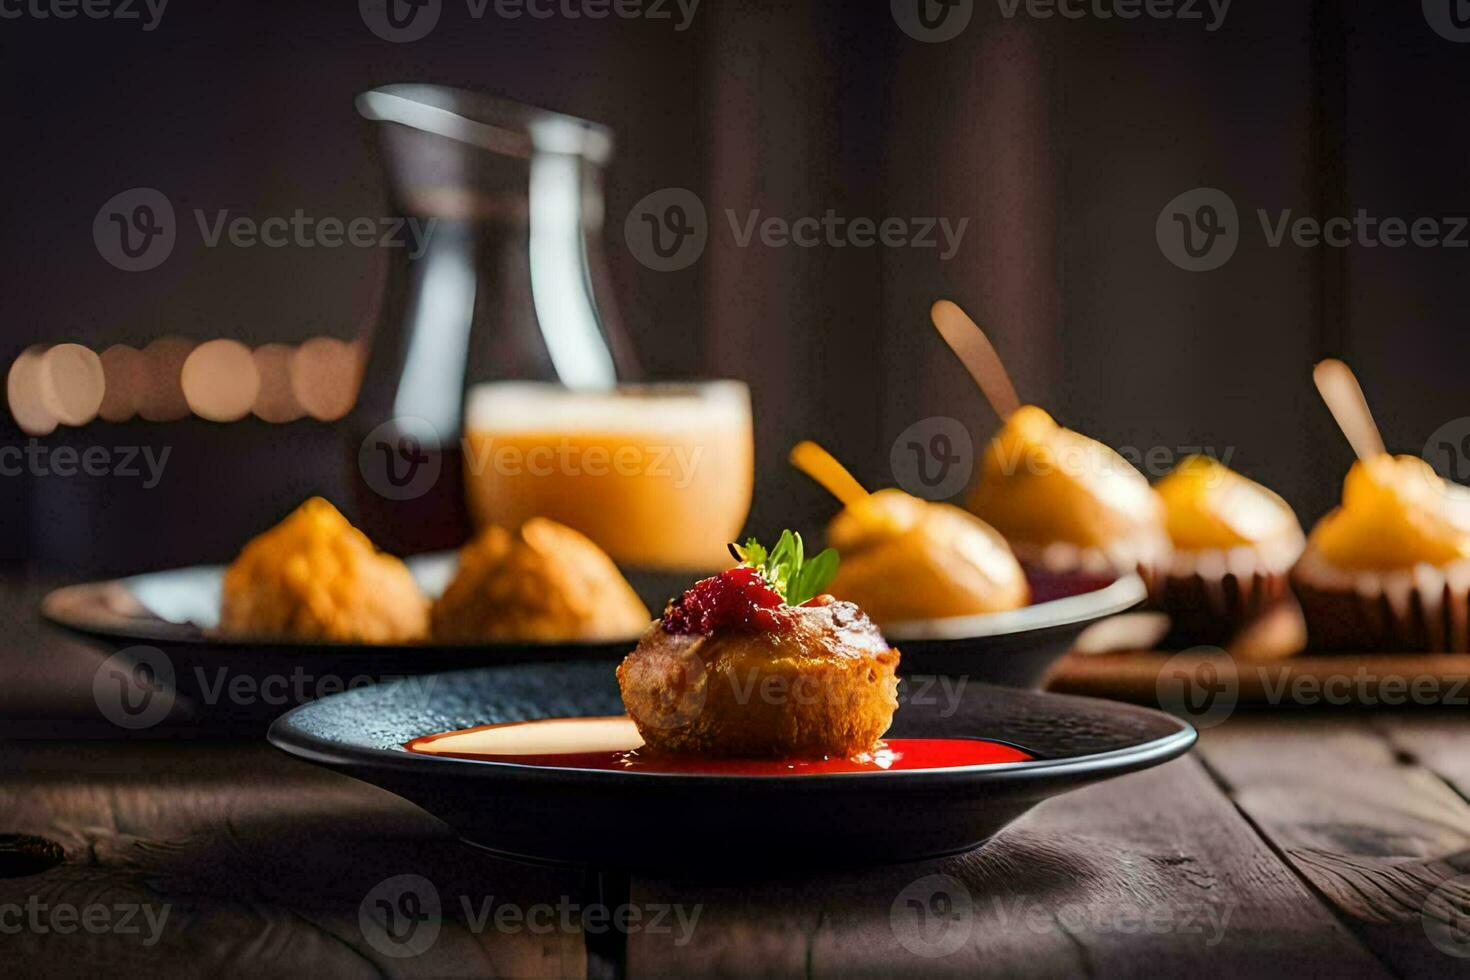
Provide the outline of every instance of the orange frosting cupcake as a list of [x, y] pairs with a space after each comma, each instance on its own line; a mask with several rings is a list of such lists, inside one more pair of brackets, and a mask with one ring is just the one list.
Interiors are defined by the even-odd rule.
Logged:
[[1384, 455], [1356, 462], [1345, 479], [1342, 504], [1320, 520], [1309, 537], [1307, 549], [1292, 571], [1292, 581], [1302, 603], [1312, 646], [1323, 649], [1458, 651], [1470, 650], [1470, 598], [1470, 493], [1441, 479], [1426, 462], [1415, 457]]
[[1035, 562], [1058, 572], [1076, 569], [1130, 571], [1167, 553], [1163, 504], [1140, 472], [1109, 447], [1058, 425], [1043, 409], [1025, 405], [1013, 413], [984, 454], [980, 479], [970, 498], [968, 508], [1002, 534], [1022, 561]]

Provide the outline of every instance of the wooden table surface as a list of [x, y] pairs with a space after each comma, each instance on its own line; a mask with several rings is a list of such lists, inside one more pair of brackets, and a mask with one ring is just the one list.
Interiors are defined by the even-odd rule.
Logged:
[[[5, 738], [0, 756], [0, 834], [38, 835], [61, 846], [64, 862], [27, 875], [0, 842], [0, 974], [19, 977], [132, 976], [612, 976], [1177, 975], [1402, 976], [1470, 974], [1470, 720], [1447, 713], [1278, 711], [1238, 714], [1204, 734], [1191, 756], [1046, 802], [976, 852], [939, 861], [852, 873], [710, 880], [693, 867], [677, 881], [515, 865], [461, 845], [439, 821], [384, 791], [298, 761], [257, 743]], [[7, 707], [33, 703], [16, 690], [36, 682], [37, 659], [64, 665], [81, 651], [16, 612], [0, 661], [10, 678]], [[359, 914], [382, 899], [420, 921], [402, 946]], [[769, 833], [803, 814], [772, 812]], [[405, 886], [421, 901], [403, 905]]]

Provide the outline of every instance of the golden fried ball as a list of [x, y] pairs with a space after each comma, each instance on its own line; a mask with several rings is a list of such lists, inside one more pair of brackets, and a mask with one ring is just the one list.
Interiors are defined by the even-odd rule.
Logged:
[[844, 509], [829, 525], [828, 542], [841, 553], [841, 563], [828, 591], [836, 597], [854, 602], [881, 623], [987, 613], [1018, 608], [1027, 604], [1031, 595], [1024, 572], [1003, 537], [985, 522], [958, 507], [921, 500], [895, 489], [886, 489]]
[[897, 704], [898, 651], [889, 647], [867, 616], [852, 603], [833, 601], [825, 605], [783, 609], [783, 627], [776, 630], [723, 630], [712, 636], [670, 634], [657, 622], [616, 670], [625, 707], [650, 749], [671, 753], [729, 757], [847, 758], [872, 750], [891, 723]]
[[433, 637], [441, 642], [532, 641], [542, 642], [614, 640], [634, 637], [646, 628], [652, 616], [606, 553], [581, 533], [547, 518], [532, 518], [514, 533], [492, 525], [461, 550], [459, 572], [441, 597], [434, 603], [431, 616]]
[[428, 603], [403, 562], [377, 550], [363, 533], [351, 525], [328, 500], [313, 497], [273, 528], [249, 542], [224, 575], [220, 631], [227, 634], [265, 638], [314, 640], [349, 643], [400, 643], [421, 641], [428, 632]]

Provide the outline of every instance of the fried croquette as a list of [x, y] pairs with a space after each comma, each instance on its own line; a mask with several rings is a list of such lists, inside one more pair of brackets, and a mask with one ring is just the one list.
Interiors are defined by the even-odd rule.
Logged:
[[569, 527], [544, 518], [533, 518], [515, 532], [492, 525], [461, 550], [458, 573], [430, 612], [433, 639], [447, 643], [592, 641], [631, 638], [643, 631], [653, 617], [609, 557], [588, 538]]
[[721, 629], [709, 635], [670, 633], [656, 622], [616, 671], [625, 706], [650, 749], [672, 753], [730, 757], [851, 757], [871, 750], [890, 725], [898, 704], [896, 669], [900, 659], [865, 614], [851, 603], [827, 599], [823, 604], [781, 608], [778, 628], [766, 630]]
[[424, 640], [428, 629], [428, 602], [401, 560], [378, 551], [369, 539], [324, 499], [312, 497], [276, 526], [250, 541], [224, 573], [220, 629], [223, 634], [268, 639], [295, 639], [347, 643], [403, 643]]

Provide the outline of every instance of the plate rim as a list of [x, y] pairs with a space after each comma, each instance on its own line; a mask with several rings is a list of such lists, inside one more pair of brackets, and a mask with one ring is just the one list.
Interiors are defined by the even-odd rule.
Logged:
[[[1116, 771], [1120, 774], [1166, 762], [1186, 754], [1198, 740], [1199, 732], [1190, 722], [1156, 709], [1098, 698], [1017, 688], [1015, 693], [1051, 699], [1084, 701], [1162, 718], [1177, 726], [1174, 732], [1131, 746], [1060, 759], [1036, 759], [1020, 762], [878, 772], [812, 774], [804, 776], [644, 772], [554, 767], [411, 753], [399, 747], [390, 749], [341, 742], [310, 733], [295, 724], [296, 715], [355, 692], [336, 693], [293, 708], [273, 720], [266, 733], [266, 742], [289, 755], [332, 768], [362, 766], [404, 772], [450, 771], [449, 766], [468, 766], [482, 778], [522, 778], [583, 783], [590, 778], [610, 787], [626, 781], [691, 786], [710, 785], [782, 785], [829, 791], [840, 785], [862, 785], [875, 781], [912, 784], [918, 780], [930, 785], [980, 781], [995, 782]], [[425, 676], [446, 676], [462, 672], [452, 671]], [[385, 685], [372, 685], [357, 692]]]
[[1120, 576], [1104, 587], [1010, 610], [964, 616], [902, 621], [878, 624], [883, 636], [894, 643], [934, 643], [994, 638], [1050, 629], [1058, 629], [1103, 619], [1133, 609], [1148, 598], [1147, 587], [1139, 573], [1131, 572]]
[[[320, 652], [338, 654], [354, 651], [397, 652], [479, 649], [569, 650], [588, 653], [637, 643], [644, 630], [627, 637], [591, 640], [486, 642], [477, 644], [425, 642], [421, 643], [371, 644], [220, 635], [193, 622], [178, 622], [155, 616], [147, 620], [132, 620], [120, 612], [108, 622], [104, 616], [73, 616], [73, 608], [81, 599], [109, 588], [126, 589], [125, 583], [138, 575], [121, 577], [63, 585], [47, 592], [40, 601], [39, 612], [52, 625], [92, 638], [157, 643], [189, 644], [224, 651], [241, 648], [274, 651]], [[1147, 587], [1136, 572], [1124, 574], [1104, 587], [1011, 610], [965, 616], [877, 624], [890, 643], [943, 643], [996, 638], [1064, 628], [1113, 616], [1134, 608], [1147, 598]], [[141, 573], [150, 575], [194, 572], [225, 567], [217, 564], [201, 564]]]

